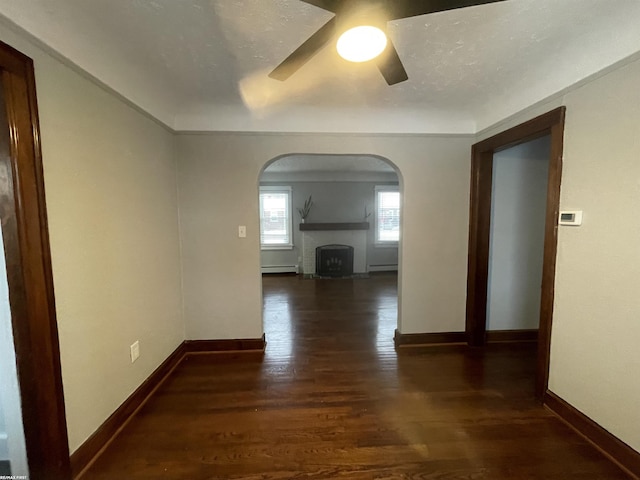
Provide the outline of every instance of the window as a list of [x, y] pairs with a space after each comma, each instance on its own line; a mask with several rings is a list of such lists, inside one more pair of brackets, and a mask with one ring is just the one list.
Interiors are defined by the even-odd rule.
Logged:
[[291, 199], [291, 188], [285, 186], [275, 187], [265, 187], [261, 186], [259, 199], [260, 217], [260, 234], [261, 248], [266, 249], [292, 248]]
[[375, 186], [375, 195], [376, 215], [375, 219], [376, 225], [376, 235], [375, 242], [379, 245], [394, 245], [398, 243], [400, 235], [400, 194], [397, 186]]

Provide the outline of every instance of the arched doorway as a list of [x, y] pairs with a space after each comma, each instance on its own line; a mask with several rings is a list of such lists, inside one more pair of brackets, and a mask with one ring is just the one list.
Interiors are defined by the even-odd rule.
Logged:
[[[354, 317], [353, 302], [361, 302], [360, 309], [372, 313], [376, 317], [360, 330], [355, 321], [333, 331], [327, 324], [318, 324], [320, 329], [327, 328], [324, 334], [335, 337], [366, 335], [380, 348], [392, 348], [394, 332], [398, 324], [397, 312], [399, 253], [401, 242], [401, 179], [395, 166], [386, 159], [371, 155], [288, 154], [274, 158], [263, 169], [259, 180], [261, 239], [260, 243], [261, 271], [263, 278], [263, 326], [268, 343], [275, 352], [275, 341], [281, 354], [292, 354], [294, 342], [325, 341], [317, 331], [303, 340], [299, 320], [301, 302], [305, 302], [307, 311], [314, 310], [314, 315], [333, 316], [350, 312]], [[343, 304], [343, 312], [333, 312], [330, 303]]]

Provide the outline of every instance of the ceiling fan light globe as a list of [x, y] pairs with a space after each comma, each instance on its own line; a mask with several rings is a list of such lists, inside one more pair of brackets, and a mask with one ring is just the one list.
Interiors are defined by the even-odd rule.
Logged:
[[346, 60], [353, 62], [365, 62], [377, 57], [385, 50], [387, 43], [387, 36], [381, 29], [371, 26], [357, 26], [346, 31], [339, 37], [336, 46], [339, 55]]

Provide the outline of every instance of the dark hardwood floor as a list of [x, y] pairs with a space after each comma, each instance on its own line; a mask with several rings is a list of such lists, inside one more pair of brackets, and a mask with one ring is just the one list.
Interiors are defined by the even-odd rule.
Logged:
[[513, 479], [625, 479], [625, 475], [586, 442], [534, 401], [535, 344], [495, 345], [483, 349], [449, 346], [394, 349], [393, 334], [396, 327], [397, 294], [395, 274], [378, 274], [368, 279], [303, 280], [293, 276], [268, 276], [264, 278], [265, 331], [268, 344], [266, 354], [208, 354], [188, 356], [82, 478], [89, 479], [261, 479], [485, 479], [490, 480]]

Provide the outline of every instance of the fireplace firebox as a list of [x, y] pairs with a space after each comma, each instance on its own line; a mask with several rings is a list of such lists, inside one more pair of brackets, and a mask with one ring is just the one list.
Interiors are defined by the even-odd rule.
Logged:
[[354, 252], [354, 247], [347, 245], [332, 244], [316, 247], [316, 275], [320, 276], [335, 277], [343, 277], [353, 275], [353, 268], [354, 264], [353, 260]]

